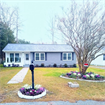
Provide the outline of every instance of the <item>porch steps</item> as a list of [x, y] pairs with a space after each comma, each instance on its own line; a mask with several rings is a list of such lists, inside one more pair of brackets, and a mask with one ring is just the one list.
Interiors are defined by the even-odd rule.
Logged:
[[22, 66], [24, 67], [29, 67], [29, 64], [25, 64], [25, 65]]

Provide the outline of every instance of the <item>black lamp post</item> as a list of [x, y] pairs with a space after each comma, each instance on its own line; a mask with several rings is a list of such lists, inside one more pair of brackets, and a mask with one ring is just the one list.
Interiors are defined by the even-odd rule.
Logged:
[[32, 89], [34, 89], [34, 67], [33, 62], [29, 67], [31, 71], [32, 75]]

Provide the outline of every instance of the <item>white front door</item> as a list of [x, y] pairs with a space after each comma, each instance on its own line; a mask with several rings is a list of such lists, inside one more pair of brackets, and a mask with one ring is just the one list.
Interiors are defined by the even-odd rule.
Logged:
[[25, 64], [30, 64], [30, 54], [29, 53], [25, 53]]

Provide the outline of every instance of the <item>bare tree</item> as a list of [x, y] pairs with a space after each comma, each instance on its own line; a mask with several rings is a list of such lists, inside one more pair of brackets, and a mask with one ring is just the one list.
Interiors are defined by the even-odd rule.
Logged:
[[4, 3], [0, 3], [0, 21], [7, 25], [12, 31], [14, 31], [15, 34], [16, 32], [16, 41], [18, 44], [18, 34], [19, 28], [21, 24], [19, 18], [18, 8], [16, 6], [15, 8], [9, 7]]
[[99, 2], [95, 2], [83, 1], [82, 4], [79, 4], [74, 1], [73, 0], [70, 6], [66, 11], [63, 8], [64, 15], [63, 17], [59, 17], [58, 15], [57, 21], [58, 19], [58, 24], [57, 26], [61, 33], [63, 33], [65, 40], [74, 50], [75, 54], [76, 54], [79, 68], [79, 71], [83, 74], [85, 73], [88, 67], [84, 67], [84, 63], [88, 63], [90, 65], [92, 61], [102, 54], [98, 55], [96, 55], [105, 45], [105, 11], [99, 8]]

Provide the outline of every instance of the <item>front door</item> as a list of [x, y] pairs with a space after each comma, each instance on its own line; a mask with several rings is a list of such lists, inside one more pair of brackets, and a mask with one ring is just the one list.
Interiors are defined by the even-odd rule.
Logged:
[[29, 53], [26, 53], [25, 56], [25, 64], [30, 64], [30, 61], [29, 63], [30, 59]]

